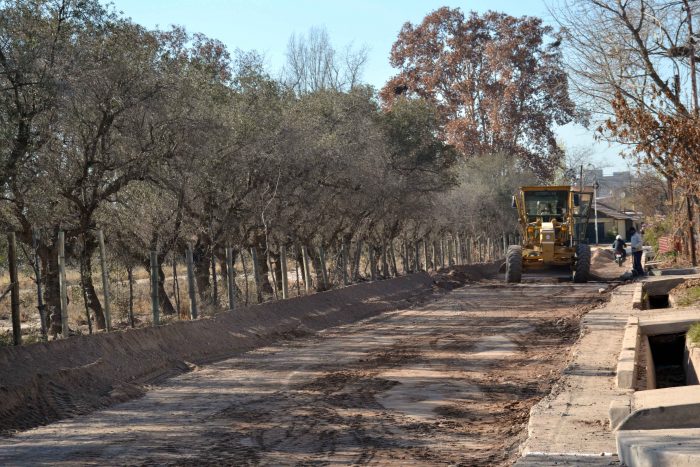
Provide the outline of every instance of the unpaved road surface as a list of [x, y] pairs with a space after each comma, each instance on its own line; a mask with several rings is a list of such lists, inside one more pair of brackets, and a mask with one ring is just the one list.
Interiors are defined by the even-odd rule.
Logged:
[[579, 334], [579, 318], [584, 311], [603, 299], [599, 284], [567, 284], [547, 280], [508, 286], [496, 281], [478, 282], [442, 295], [412, 309], [383, 314], [378, 317], [315, 334], [290, 336], [289, 340], [167, 380], [141, 398], [111, 408], [0, 439], [0, 465], [78, 464], [179, 465], [223, 464], [236, 465], [326, 465], [330, 464], [423, 465], [506, 465], [515, 461], [519, 444], [523, 441], [530, 407], [549, 392]]

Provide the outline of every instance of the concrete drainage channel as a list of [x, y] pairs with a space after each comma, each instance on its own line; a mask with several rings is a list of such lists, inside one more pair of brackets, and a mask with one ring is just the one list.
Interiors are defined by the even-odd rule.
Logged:
[[700, 466], [700, 390], [697, 386], [700, 369], [700, 350], [686, 340], [686, 333], [692, 324], [700, 321], [700, 308], [676, 308], [670, 290], [688, 279], [700, 277], [696, 275], [683, 277], [666, 274], [639, 284], [634, 294], [633, 307], [639, 311], [628, 319], [617, 366], [617, 388], [629, 391], [628, 396], [612, 401], [609, 413], [611, 426], [615, 431], [619, 455], [624, 463], [631, 466]]

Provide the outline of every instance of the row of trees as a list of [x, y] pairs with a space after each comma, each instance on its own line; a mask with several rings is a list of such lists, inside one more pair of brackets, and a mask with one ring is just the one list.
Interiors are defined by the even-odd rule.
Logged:
[[[65, 231], [67, 259], [79, 266], [83, 294], [99, 328], [105, 327], [104, 312], [92, 281], [93, 261], [98, 247], [97, 230], [104, 230], [108, 249], [128, 268], [140, 265], [150, 268], [148, 251], [156, 251], [160, 273], [159, 299], [164, 314], [175, 312], [164, 288], [162, 266], [168, 257], [181, 257], [188, 244], [193, 250], [198, 293], [208, 298], [214, 264], [224, 265], [226, 247], [255, 249], [264, 281], [270, 268], [279, 268], [279, 245], [306, 245], [311, 253], [321, 246], [330, 251], [355, 240], [378, 246], [392, 239], [415, 240], [457, 231], [478, 235], [512, 232], [514, 225], [507, 204], [512, 188], [526, 179], [550, 177], [562, 154], [551, 139], [551, 125], [568, 121], [574, 114], [561, 73], [557, 43], [545, 43], [551, 31], [533, 19], [516, 19], [503, 15], [461, 18], [458, 10], [439, 11], [441, 28], [462, 20], [466, 29], [479, 28], [474, 37], [460, 35], [459, 47], [466, 54], [473, 43], [493, 56], [476, 81], [454, 80], [440, 88], [447, 94], [472, 88], [471, 109], [479, 109], [467, 122], [457, 122], [467, 107], [442, 104], [442, 97], [406, 80], [407, 93], [392, 92], [394, 81], [379, 95], [359, 79], [366, 56], [364, 49], [336, 52], [323, 29], [289, 40], [289, 62], [281, 79], [272, 79], [256, 52], [228, 51], [222, 42], [178, 28], [151, 32], [92, 0], [0, 0], [0, 226], [17, 233], [18, 240], [37, 254], [53, 333], [61, 332], [57, 264], [57, 235]], [[517, 54], [502, 58], [497, 50], [509, 33]], [[406, 25], [395, 49], [401, 49], [412, 26]], [[474, 56], [449, 58], [469, 67]], [[451, 51], [455, 44], [443, 40], [438, 46]], [[498, 94], [508, 95], [509, 101], [497, 106]], [[459, 132], [470, 135], [471, 140], [458, 140]], [[405, 65], [402, 74], [415, 76]], [[435, 20], [429, 15], [421, 28]]]

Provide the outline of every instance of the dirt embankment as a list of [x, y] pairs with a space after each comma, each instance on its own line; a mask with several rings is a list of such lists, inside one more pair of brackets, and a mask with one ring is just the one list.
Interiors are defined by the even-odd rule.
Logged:
[[363, 319], [385, 311], [404, 307], [430, 293], [433, 287], [448, 288], [443, 283], [480, 277], [495, 272], [494, 265], [477, 265], [452, 271], [444, 270], [431, 277], [424, 273], [383, 281], [361, 284], [308, 296], [239, 309], [232, 313], [223, 313], [213, 318], [194, 322], [180, 322], [157, 328], [146, 328], [89, 336], [82, 336], [65, 340], [20, 347], [0, 348], [0, 432], [5, 434], [88, 412], [142, 395], [148, 385], [171, 375], [188, 371], [199, 364], [215, 361], [267, 345], [275, 341], [309, 334], [322, 329]]
[[361, 284], [310, 296], [263, 304], [220, 314], [213, 318], [194, 322], [180, 322], [157, 328], [147, 328], [89, 336], [82, 336], [65, 340], [0, 350], [0, 432], [25, 429], [59, 419], [76, 415], [141, 395], [145, 385], [174, 374], [189, 370], [195, 365], [226, 358], [283, 339], [311, 333], [321, 329], [362, 319], [387, 310], [400, 307], [430, 291], [433, 284], [428, 274], [415, 274], [391, 280]]

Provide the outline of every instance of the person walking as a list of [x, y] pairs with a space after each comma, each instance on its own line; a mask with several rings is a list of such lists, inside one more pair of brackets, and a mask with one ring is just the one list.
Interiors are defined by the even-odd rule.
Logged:
[[633, 226], [630, 230], [631, 237], [630, 240], [631, 249], [633, 257], [633, 275], [638, 276], [644, 276], [644, 271], [642, 265], [643, 245], [643, 241], [641, 236], [639, 232], [638, 233]]

